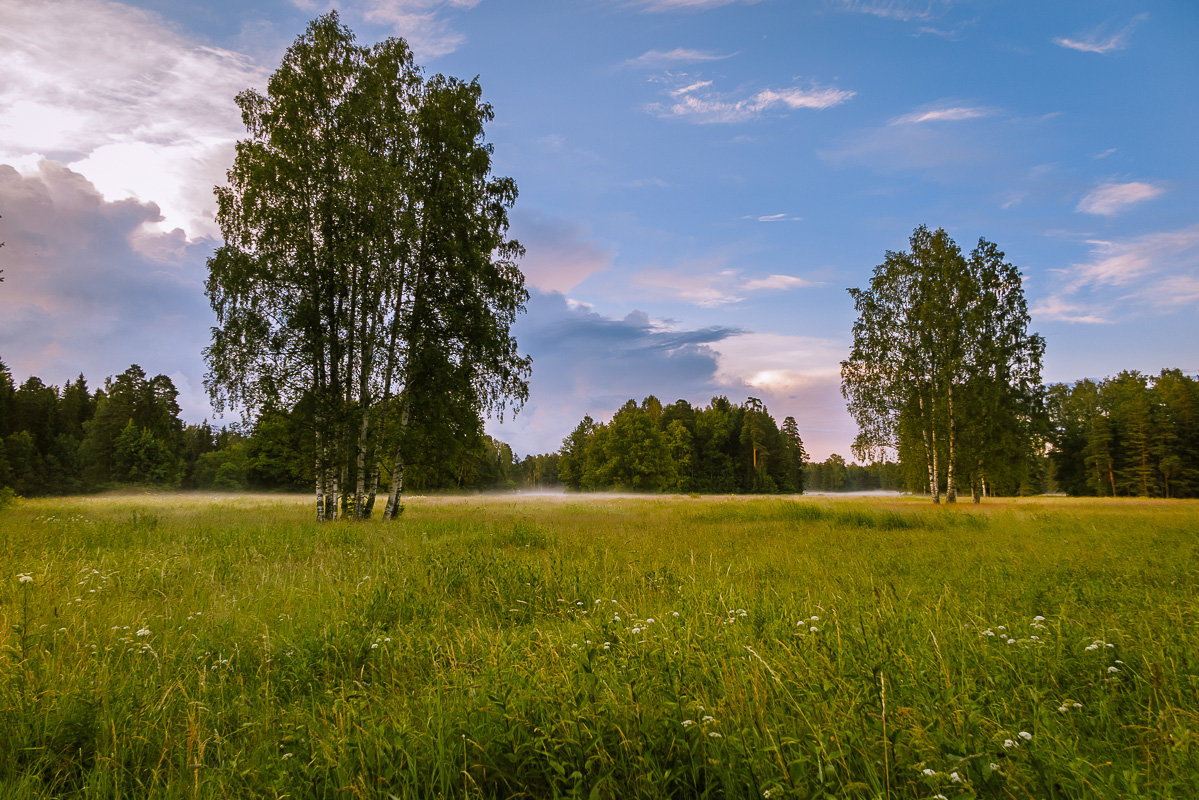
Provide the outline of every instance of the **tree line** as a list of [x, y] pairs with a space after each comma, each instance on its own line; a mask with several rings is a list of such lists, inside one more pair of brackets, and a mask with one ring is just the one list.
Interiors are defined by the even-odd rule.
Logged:
[[[136, 364], [92, 391], [83, 375], [58, 387], [33, 376], [17, 385], [8, 367], [0, 360], [0, 486], [25, 496], [90, 492], [126, 486], [231, 491], [303, 491], [313, 483], [312, 406], [304, 404], [288, 410], [266, 409], [247, 425], [215, 428], [207, 422], [186, 425], [180, 417], [177, 389], [168, 375], [149, 376]], [[413, 490], [506, 490], [555, 485], [557, 455], [515, 458], [509, 446], [484, 434], [478, 417], [467, 434], [413, 455], [408, 480]], [[414, 435], [430, 439], [435, 433], [413, 431]]]
[[557, 463], [560, 482], [571, 490], [624, 490], [654, 492], [741, 493], [802, 492], [804, 485], [803, 465], [806, 455], [795, 419], [788, 416], [779, 427], [760, 400], [751, 397], [743, 404], [734, 404], [724, 397], [714, 397], [708, 406], [697, 409], [682, 399], [664, 407], [652, 394], [639, 404], [630, 398], [607, 423], [597, 423], [588, 414], [564, 441]]
[[1101, 381], [1088, 380], [1050, 386], [1045, 397], [1050, 423], [1048, 438], [1055, 482], [1061, 490], [1071, 495], [1173, 497], [1199, 497], [1199, 377], [1190, 377], [1177, 369], [1166, 369], [1154, 378], [1129, 370]]

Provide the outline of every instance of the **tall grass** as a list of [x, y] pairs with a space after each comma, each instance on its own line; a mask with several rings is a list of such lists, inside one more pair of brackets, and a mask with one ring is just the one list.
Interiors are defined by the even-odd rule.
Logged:
[[0, 514], [0, 798], [678, 797], [954, 798], [1199, 797], [1199, 504], [1186, 502], [1014, 501], [949, 509], [902, 501], [736, 499], [412, 500], [399, 524], [311, 524], [307, 499], [164, 496], [22, 501]]

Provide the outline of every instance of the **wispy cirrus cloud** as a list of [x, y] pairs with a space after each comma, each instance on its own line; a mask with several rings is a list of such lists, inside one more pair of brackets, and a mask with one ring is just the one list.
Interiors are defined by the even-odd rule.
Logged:
[[642, 294], [661, 299], [679, 301], [703, 307], [715, 307], [743, 302], [749, 294], [756, 293], [787, 291], [819, 285], [807, 279], [787, 274], [771, 274], [748, 277], [740, 269], [697, 270], [692, 266], [684, 268], [643, 270], [633, 279]]
[[1076, 208], [1077, 211], [1097, 215], [1112, 216], [1133, 205], [1155, 198], [1164, 193], [1165, 189], [1159, 185], [1135, 181], [1124, 183], [1106, 183], [1097, 187], [1081, 199]]
[[983, 107], [959, 106], [948, 106], [914, 111], [892, 119], [888, 124], [893, 126], [898, 125], [910, 125], [934, 122], [948, 122], [961, 121], [992, 116], [996, 112], [992, 109]]
[[651, 49], [637, 57], [626, 60], [621, 66], [637, 68], [658, 68], [674, 66], [683, 64], [711, 62], [723, 60], [733, 57], [735, 53], [728, 54], [690, 48], [679, 47], [669, 50], [661, 50]]
[[924, 21], [938, 17], [952, 5], [953, 0], [834, 0], [834, 6], [844, 11], [865, 14], [881, 18], [906, 22], [913, 21]]
[[802, 221], [802, 217], [792, 215], [785, 213], [777, 213], [773, 214], [762, 215], [755, 217], [749, 216], [744, 219], [753, 219], [759, 222], [774, 223], [779, 222]]
[[1122, 240], [1090, 240], [1090, 258], [1057, 272], [1059, 289], [1033, 304], [1031, 312], [1042, 319], [1084, 323], [1112, 322], [1115, 310], [1119, 309], [1126, 314], [1151, 309], [1169, 313], [1189, 308], [1199, 296], [1199, 223], [1179, 230], [1153, 233]]
[[824, 110], [844, 103], [856, 96], [854, 91], [814, 85], [807, 87], [767, 88], [754, 91], [744, 96], [709, 91], [711, 81], [698, 81], [691, 85], [670, 90], [671, 101], [648, 104], [647, 111], [663, 118], [676, 118], [702, 124], [745, 122], [759, 118], [771, 112], [784, 112], [805, 109]]
[[465, 42], [465, 36], [453, 26], [452, 17], [455, 13], [469, 10], [477, 6], [480, 0], [292, 0], [293, 5], [308, 13], [319, 13], [337, 9], [350, 17], [385, 26], [406, 40], [418, 59], [436, 58], [454, 52]]
[[1143, 13], [1135, 16], [1119, 30], [1111, 32], [1111, 26], [1106, 24], [1097, 27], [1075, 37], [1057, 37], [1053, 39], [1054, 43], [1062, 47], [1076, 51], [1104, 55], [1128, 48], [1130, 36], [1138, 24], [1148, 18], [1148, 14]]
[[699, 10], [713, 8], [735, 4], [755, 4], [763, 0], [617, 0], [627, 5], [635, 5], [651, 12], [661, 12]]

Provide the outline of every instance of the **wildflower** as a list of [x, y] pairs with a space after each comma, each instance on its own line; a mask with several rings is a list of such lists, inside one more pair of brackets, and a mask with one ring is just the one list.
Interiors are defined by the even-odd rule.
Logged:
[[676, 612], [672, 612], [672, 616], [676, 618], [677, 618], [680, 616], [679, 612], [675, 611]]
[[654, 624], [655, 620], [653, 618], [649, 618], [646, 620], [646, 624]]
[[1116, 646], [1112, 643], [1106, 643], [1106, 647], [1109, 648], [1113, 648]]
[[933, 777], [937, 775], [936, 771], [930, 768], [926, 768], [922, 770], [922, 774], [928, 777]]
[[695, 724], [694, 720], [688, 719], [682, 721], [682, 726], [685, 727], [689, 727]]
[[707, 734], [711, 738], [717, 739], [722, 738], [722, 735], [718, 732], [712, 731]]
[[949, 776], [951, 781], [957, 783], [961, 783], [962, 779], [959, 773], [955, 771], [952, 771]]
[[1025, 731], [1020, 731], [1018, 735], [1020, 738], [1026, 741], [1030, 741], [1033, 737], [1032, 733]]
[[997, 629], [1001, 631], [1007, 630], [1006, 629], [1006, 627], [1002, 625], [998, 626], [997, 625]]
[[1005, 641], [1008, 645], [1015, 644], [1016, 640], [1013, 638], [1009, 638]]
[[1005, 739], [1003, 745], [1005, 749], [1010, 749], [1018, 747], [1018, 743], [1011, 739]]
[[705, 715], [701, 721], [705, 724], [715, 721], [714, 717], [709, 715]]
[[994, 637], [996, 634], [991, 629], [987, 629], [982, 632], [982, 635], [987, 636]]
[[600, 599], [596, 599], [594, 603], [598, 605], [603, 601]]
[[1067, 705], [1063, 704], [1064, 705], [1059, 706], [1058, 711], [1061, 713], [1066, 713], [1069, 711], [1069, 707]]
[[989, 766], [992, 772], [996, 772], [1000, 770], [1000, 765], [997, 763], [991, 762]]
[[609, 650], [610, 648], [610, 642], [605, 641], [603, 644], [603, 649], [605, 650]]
[[143, 637], [151, 635], [151, 631], [146, 628], [141, 628], [135, 633], [139, 637]]
[[819, 617], [820, 616], [814, 615], [810, 617], [810, 621], [819, 621]]
[[642, 628], [635, 626], [632, 629], [632, 633], [636, 635], [637, 634], [639, 634], [642, 630]]
[[1073, 702], [1075, 703], [1072, 703], [1072, 707], [1076, 709], [1080, 709], [1083, 707], [1081, 703], [1077, 702]]
[[1108, 673], [1117, 673], [1120, 671], [1118, 667], [1113, 665], [1108, 667]]
[[32, 583], [33, 579], [31, 575], [27, 574], [18, 574], [17, 579], [22, 584], [28, 583]]
[[1034, 621], [1037, 622], [1042, 622], [1045, 620], [1045, 616], [1038, 615], [1034, 617]]
[[812, 626], [809, 628], [810, 632], [814, 633], [818, 632], [818, 628], [816, 626]]
[[933, 800], [948, 800], [948, 799], [945, 795], [941, 794], [938, 794], [934, 796]]
[[379, 645], [378, 641], [373, 643], [371, 645], [371, 649], [377, 649]]
[[621, 618], [619, 614], [615, 614], [614, 617], [614, 621], [621, 621]]

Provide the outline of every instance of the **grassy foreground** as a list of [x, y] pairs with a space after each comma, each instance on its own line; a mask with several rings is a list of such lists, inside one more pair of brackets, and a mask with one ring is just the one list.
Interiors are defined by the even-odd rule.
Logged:
[[0, 797], [271, 797], [316, 798], [500, 797], [1037, 798], [1199, 797], [1199, 502], [1031, 500], [937, 509], [916, 500], [740, 499], [413, 500], [400, 523], [313, 525], [307, 498], [182, 496], [22, 501], [0, 513]]

